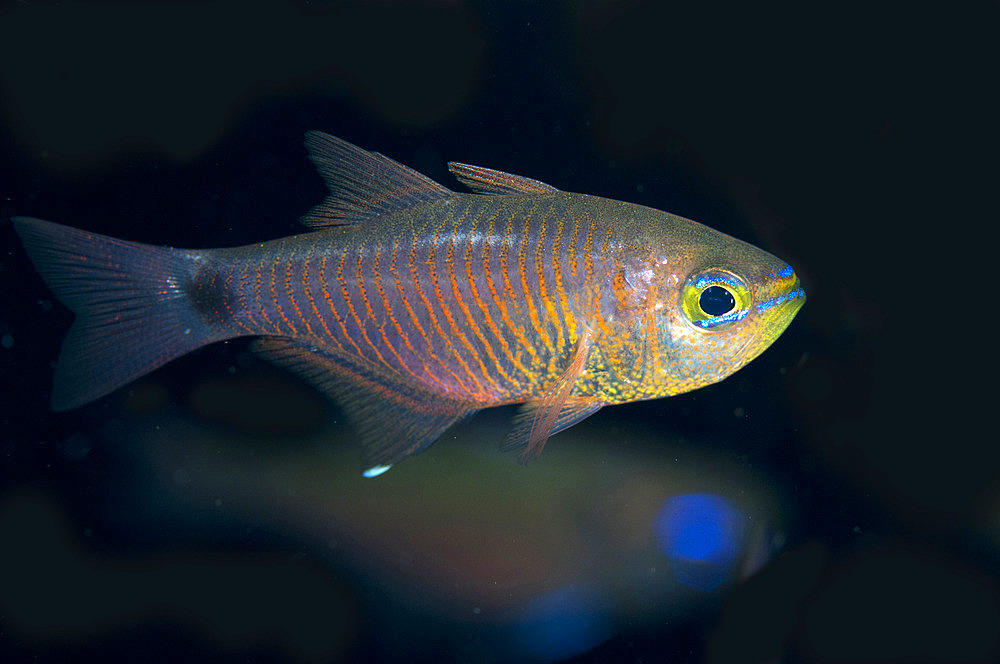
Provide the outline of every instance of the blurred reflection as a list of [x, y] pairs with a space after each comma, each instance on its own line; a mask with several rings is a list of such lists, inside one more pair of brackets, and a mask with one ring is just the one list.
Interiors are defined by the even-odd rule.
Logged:
[[154, 554], [128, 555], [101, 553], [82, 543], [80, 537], [93, 538], [91, 530], [74, 531], [58, 502], [38, 490], [18, 490], [0, 495], [0, 529], [5, 541], [0, 558], [0, 610], [6, 632], [30, 643], [64, 648], [167, 624], [179, 632], [193, 630], [226, 654], [264, 648], [280, 652], [284, 657], [301, 662], [325, 661], [343, 655], [356, 638], [358, 603], [343, 586], [314, 564], [274, 553], [226, 551], [172, 547]]
[[[43, 536], [27, 515], [3, 523], [12, 540], [33, 543], [30, 548], [3, 551], [0, 569], [27, 569], [3, 600], [4, 610], [19, 617], [9, 628], [39, 645], [98, 636], [151, 623], [194, 629], [222, 652], [286, 643], [285, 658], [304, 661], [348, 650], [363, 659], [400, 660], [424, 647], [462, 654], [462, 661], [532, 660], [557, 661], [591, 650], [628, 626], [654, 625], [694, 609], [710, 595], [689, 593], [682, 584], [709, 590], [733, 578], [736, 561], [748, 557], [741, 514], [725, 496], [740, 495], [740, 509], [777, 529], [782, 528], [782, 508], [772, 489], [736, 460], [664, 441], [640, 427], [612, 426], [613, 417], [554, 438], [543, 461], [524, 467], [497, 449], [509, 424], [509, 411], [488, 412], [457, 428], [433, 448], [375, 481], [362, 478], [359, 451], [350, 428], [336, 424], [257, 437], [168, 407], [152, 416], [141, 409], [98, 432], [86, 433], [93, 447], [111, 451], [124, 465], [102, 482], [115, 489], [94, 531], [113, 532], [128, 523], [125, 541], [160, 541], [167, 553], [158, 556], [102, 553], [66, 530]], [[47, 565], [28, 568], [22, 558], [35, 556], [38, 549], [74, 552], [50, 561], [86, 595], [106, 586], [104, 613], [82, 602], [50, 607], [31, 598]], [[273, 547], [310, 562], [295, 581], [267, 581], [272, 561], [256, 552]], [[291, 625], [288, 605], [314, 596]], [[358, 636], [375, 630], [380, 635], [375, 646]], [[295, 406], [285, 401], [281, 414], [295, 420]], [[98, 617], [129, 614], [128, 625]], [[7, 494], [0, 502], [16, 507], [25, 501]], [[177, 541], [194, 541], [193, 547], [176, 554]], [[273, 377], [264, 375], [259, 385], [274, 390]], [[140, 601], [151, 602], [158, 610], [140, 610]], [[103, 570], [100, 584], [93, 579], [95, 567]], [[218, 550], [203, 550], [205, 541], [215, 542]], [[234, 554], [249, 547], [254, 554]]]
[[584, 585], [570, 585], [544, 594], [528, 602], [517, 624], [521, 656], [542, 661], [559, 661], [586, 651], [605, 641], [612, 633], [611, 621], [602, 596], [592, 588]]
[[668, 499], [656, 519], [656, 533], [661, 549], [671, 560], [675, 577], [680, 583], [702, 590], [712, 590], [731, 577], [737, 556], [743, 548], [745, 518], [726, 499], [710, 494], [688, 494]]

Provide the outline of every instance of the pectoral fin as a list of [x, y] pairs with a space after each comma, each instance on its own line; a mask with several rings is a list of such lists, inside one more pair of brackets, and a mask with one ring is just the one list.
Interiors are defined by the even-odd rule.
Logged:
[[375, 477], [399, 461], [428, 447], [453, 424], [475, 412], [469, 404], [449, 399], [415, 384], [405, 383], [374, 366], [339, 356], [330, 349], [303, 344], [292, 339], [269, 337], [254, 342], [254, 351], [266, 359], [289, 369], [337, 401], [361, 435], [365, 447], [366, 477]]
[[542, 402], [530, 402], [524, 405], [515, 418], [513, 428], [503, 446], [503, 451], [521, 450], [520, 459], [523, 463], [538, 457], [547, 438], [576, 424], [598, 411], [604, 405], [600, 401], [570, 397], [556, 412], [554, 423], [546, 438], [532, 438], [531, 433], [537, 418], [549, 415], [541, 412]]
[[538, 457], [549, 437], [581, 421], [601, 408], [603, 403], [596, 399], [571, 396], [572, 388], [584, 370], [591, 346], [591, 335], [588, 330], [578, 341], [572, 360], [550, 392], [541, 399], [527, 402], [515, 419], [513, 428], [503, 446], [504, 450], [521, 450], [519, 460], [523, 463]]

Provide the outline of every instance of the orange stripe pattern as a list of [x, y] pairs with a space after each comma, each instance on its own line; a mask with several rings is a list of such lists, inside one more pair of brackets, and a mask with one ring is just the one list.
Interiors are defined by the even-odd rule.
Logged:
[[219, 290], [211, 300], [223, 303], [227, 311], [218, 313], [215, 320], [228, 319], [234, 332], [287, 337], [322, 346], [325, 351], [372, 367], [384, 376], [418, 384], [454, 399], [483, 406], [525, 401], [553, 386], [574, 350], [583, 322], [593, 319], [614, 272], [614, 229], [598, 229], [593, 217], [566, 196], [474, 196], [458, 194], [387, 215], [367, 223], [325, 230], [220, 252], [219, 270], [201, 288]]

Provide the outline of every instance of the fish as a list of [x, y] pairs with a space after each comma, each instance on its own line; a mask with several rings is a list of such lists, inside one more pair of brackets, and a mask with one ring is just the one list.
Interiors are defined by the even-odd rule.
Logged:
[[792, 266], [761, 249], [683, 217], [628, 202], [564, 191], [532, 178], [452, 161], [448, 171], [472, 193], [455, 192], [390, 158], [319, 131], [309, 131], [304, 142], [308, 153], [330, 194], [301, 218], [304, 233], [252, 245], [210, 249], [179, 249], [126, 241], [30, 217], [11, 218], [33, 264], [55, 296], [76, 315], [60, 349], [51, 396], [51, 409], [62, 412], [95, 401], [172, 360], [211, 343], [252, 336], [252, 349], [261, 357], [291, 371], [337, 402], [362, 438], [366, 477], [376, 477], [407, 457], [427, 448], [450, 427], [486, 407], [521, 404], [502, 449], [516, 451], [521, 462], [537, 458], [549, 437], [582, 421], [605, 406], [677, 395], [718, 382], [745, 366], [781, 336], [807, 298]]

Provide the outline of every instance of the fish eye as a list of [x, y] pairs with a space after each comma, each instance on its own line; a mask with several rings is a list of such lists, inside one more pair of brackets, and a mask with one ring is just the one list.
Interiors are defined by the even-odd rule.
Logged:
[[736, 302], [735, 298], [730, 290], [723, 286], [719, 285], [712, 285], [701, 292], [699, 299], [699, 306], [704, 313], [709, 316], [720, 316], [730, 312], [735, 308]]
[[692, 324], [704, 330], [722, 330], [735, 324], [746, 316], [749, 311], [751, 297], [749, 289], [743, 279], [731, 271], [723, 269], [710, 269], [690, 275], [681, 291], [681, 307], [685, 315]]

